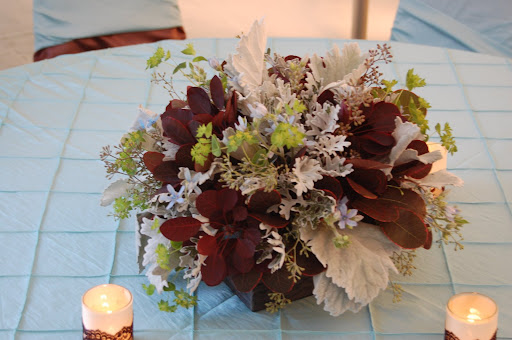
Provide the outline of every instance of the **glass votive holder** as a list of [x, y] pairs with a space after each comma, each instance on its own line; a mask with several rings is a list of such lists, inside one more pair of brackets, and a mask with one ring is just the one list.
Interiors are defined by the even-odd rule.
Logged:
[[484, 340], [496, 340], [498, 320], [498, 306], [492, 299], [482, 294], [474, 292], [467, 292], [454, 295], [449, 300], [446, 307], [445, 340], [473, 340], [477, 339]]
[[85, 292], [82, 298], [82, 309], [83, 339], [87, 340], [91, 339], [118, 339], [129, 340], [133, 339], [133, 300], [132, 295], [129, 290], [121, 286], [113, 284], [102, 284], [94, 287]]

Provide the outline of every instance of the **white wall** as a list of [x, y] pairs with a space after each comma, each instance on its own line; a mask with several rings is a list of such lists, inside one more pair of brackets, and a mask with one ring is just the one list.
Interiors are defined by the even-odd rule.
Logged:
[[[254, 20], [264, 16], [267, 24], [269, 36], [347, 38], [351, 36], [353, 2], [357, 0], [179, 0], [185, 29], [189, 38], [204, 37], [233, 37], [248, 30]], [[32, 16], [32, 0], [0, 0], [0, 70], [11, 67], [31, 62], [33, 51]], [[370, 4], [368, 16], [368, 40], [388, 40], [399, 0], [370, 0]]]
[[0, 69], [3, 69], [27, 63], [32, 62], [33, 46], [32, 21], [32, 0], [0, 0]]

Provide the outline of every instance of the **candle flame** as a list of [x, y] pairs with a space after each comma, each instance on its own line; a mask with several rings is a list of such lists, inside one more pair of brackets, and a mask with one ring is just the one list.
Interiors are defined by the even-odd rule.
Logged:
[[469, 310], [470, 314], [467, 315], [467, 318], [468, 322], [474, 323], [475, 321], [480, 320], [481, 320], [480, 313], [477, 309], [473, 308], [470, 308]]

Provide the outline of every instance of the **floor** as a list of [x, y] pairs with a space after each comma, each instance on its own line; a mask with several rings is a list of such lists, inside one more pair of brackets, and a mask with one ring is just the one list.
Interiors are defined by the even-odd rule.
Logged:
[[[250, 0], [238, 0], [235, 7], [232, 0], [218, 0], [214, 1], [194, 0], [179, 0], [183, 22], [189, 38], [204, 37], [233, 37], [248, 30], [254, 20], [264, 17], [268, 27], [269, 36], [351, 38], [353, 2], [359, 0], [318, 0], [314, 2], [310, 0], [261, 0], [257, 2]], [[20, 0], [14, 1], [0, 0], [0, 8], [5, 9], [0, 14], [0, 70], [32, 62], [33, 46], [34, 39], [32, 29], [32, 0]], [[388, 40], [399, 0], [369, 0], [367, 39], [372, 40]], [[210, 13], [216, 13], [215, 17]]]

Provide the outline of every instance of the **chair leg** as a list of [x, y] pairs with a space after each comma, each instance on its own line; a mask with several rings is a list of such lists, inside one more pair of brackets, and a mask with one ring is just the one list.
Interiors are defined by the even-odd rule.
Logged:
[[353, 11], [352, 22], [353, 20], [352, 29], [352, 39], [366, 39], [367, 35], [367, 22], [368, 14], [369, 0], [353, 0]]

